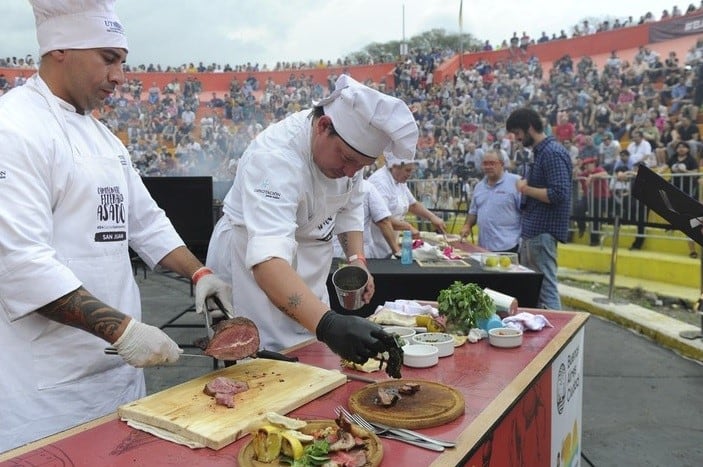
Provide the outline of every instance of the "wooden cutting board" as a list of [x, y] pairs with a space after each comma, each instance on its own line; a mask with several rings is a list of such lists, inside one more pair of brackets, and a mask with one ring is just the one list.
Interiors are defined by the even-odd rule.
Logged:
[[[412, 429], [424, 428], [442, 425], [456, 419], [464, 413], [465, 407], [463, 395], [452, 387], [439, 383], [422, 380], [401, 379], [385, 381], [369, 385], [352, 394], [349, 399], [349, 406], [352, 411], [358, 413], [371, 422], [378, 422], [394, 427]], [[404, 395], [393, 407], [386, 407], [378, 406], [374, 401], [380, 388], [397, 388], [406, 382], [420, 384], [420, 390], [412, 395]]]
[[[347, 377], [338, 371], [331, 371], [300, 363], [261, 359], [254, 359], [212, 372], [192, 380], [119, 407], [118, 412], [121, 418], [147, 424], [167, 431], [217, 450], [248, 434], [251, 429], [262, 421], [266, 412], [272, 411], [285, 414], [345, 383]], [[204, 385], [219, 375], [249, 383], [249, 390], [235, 395], [235, 408], [215, 404], [214, 398], [203, 393]]]

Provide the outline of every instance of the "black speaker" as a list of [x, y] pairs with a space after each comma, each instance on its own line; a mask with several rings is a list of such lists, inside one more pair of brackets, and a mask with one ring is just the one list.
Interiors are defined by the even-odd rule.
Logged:
[[204, 263], [211, 234], [214, 226], [213, 207], [213, 186], [212, 177], [198, 176], [185, 176], [181, 177], [141, 177], [147, 189], [160, 208], [162, 208], [189, 249]]

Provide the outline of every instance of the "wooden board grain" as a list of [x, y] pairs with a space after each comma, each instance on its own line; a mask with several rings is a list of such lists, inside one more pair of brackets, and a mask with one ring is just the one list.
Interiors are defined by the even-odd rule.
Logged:
[[[285, 414], [345, 383], [346, 376], [337, 371], [327, 370], [300, 363], [261, 359], [254, 359], [209, 373], [200, 377], [122, 406], [117, 411], [123, 419], [145, 423], [151, 426], [163, 429], [217, 450], [248, 434], [252, 427], [260, 423], [265, 413], [271, 411]], [[249, 390], [235, 395], [236, 407], [230, 408], [215, 404], [214, 398], [204, 394], [203, 387], [218, 375], [249, 383]]]
[[[349, 399], [349, 406], [352, 411], [358, 413], [371, 422], [378, 422], [394, 427], [412, 429], [424, 428], [442, 425], [454, 420], [463, 414], [465, 409], [464, 399], [461, 393], [452, 387], [431, 381], [408, 379], [385, 381], [369, 385], [352, 394]], [[420, 390], [412, 395], [404, 395], [393, 407], [385, 407], [379, 406], [374, 402], [379, 388], [397, 388], [405, 383], [415, 383], [420, 385]]]

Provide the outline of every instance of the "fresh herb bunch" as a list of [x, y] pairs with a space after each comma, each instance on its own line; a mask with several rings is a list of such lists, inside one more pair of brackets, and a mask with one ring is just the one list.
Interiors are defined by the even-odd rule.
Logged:
[[467, 334], [473, 328], [477, 328], [477, 323], [481, 320], [488, 319], [494, 314], [496, 309], [494, 301], [485, 293], [481, 287], [474, 283], [464, 283], [456, 281], [446, 289], [441, 290], [438, 299], [438, 310], [441, 315], [446, 316], [448, 324], [450, 328], [455, 328]]

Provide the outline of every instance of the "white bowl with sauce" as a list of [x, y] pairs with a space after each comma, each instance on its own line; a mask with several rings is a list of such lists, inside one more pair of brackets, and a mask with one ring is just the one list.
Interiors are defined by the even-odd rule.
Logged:
[[434, 332], [415, 334], [411, 339], [412, 342], [418, 344], [428, 344], [437, 347], [438, 351], [438, 357], [444, 357], [453, 355], [454, 351], [454, 339], [452, 335], [446, 333]]
[[500, 328], [494, 328], [489, 330], [489, 343], [494, 346], [498, 347], [507, 348], [517, 347], [522, 344], [523, 334], [522, 330], [511, 328], [502, 327]]

